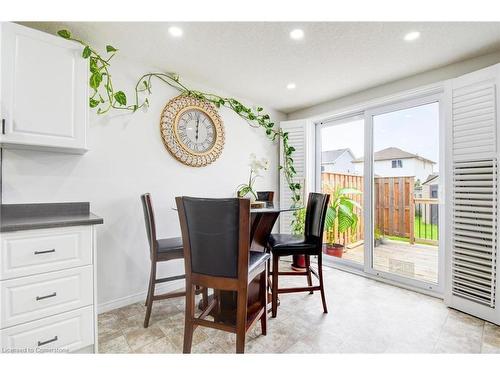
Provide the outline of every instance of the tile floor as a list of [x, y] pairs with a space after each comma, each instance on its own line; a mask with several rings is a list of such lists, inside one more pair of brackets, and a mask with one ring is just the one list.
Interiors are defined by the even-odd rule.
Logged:
[[[261, 336], [259, 323], [247, 337], [246, 352], [251, 353], [470, 353], [500, 353], [500, 327], [448, 308], [440, 300], [334, 269], [325, 268], [329, 314], [323, 314], [319, 294], [289, 294], [280, 296], [281, 303], [277, 318], [268, 318], [268, 336]], [[149, 328], [142, 328], [145, 309], [143, 304], [137, 303], [99, 315], [99, 353], [182, 353], [184, 298], [170, 300], [155, 302]], [[195, 332], [192, 353], [235, 353], [235, 335], [198, 326]], [[282, 281], [289, 285], [304, 282], [299, 276]], [[283, 263], [284, 269], [290, 265]]]

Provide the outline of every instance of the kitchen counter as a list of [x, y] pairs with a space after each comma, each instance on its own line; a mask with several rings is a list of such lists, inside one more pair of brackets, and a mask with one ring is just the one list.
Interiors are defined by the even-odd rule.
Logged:
[[25, 230], [86, 225], [102, 224], [104, 219], [90, 212], [90, 202], [71, 202], [69, 203], [44, 203], [22, 204], [5, 204], [1, 205], [0, 225], [0, 232], [7, 232]]

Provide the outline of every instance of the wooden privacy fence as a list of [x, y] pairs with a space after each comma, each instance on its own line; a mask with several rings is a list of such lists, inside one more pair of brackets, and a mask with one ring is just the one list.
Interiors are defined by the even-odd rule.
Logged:
[[[414, 184], [415, 180], [414, 177], [375, 177], [374, 182], [374, 204], [375, 210], [374, 214], [376, 230], [383, 236], [395, 236], [409, 238], [410, 243], [414, 243], [415, 239], [414, 227], [415, 221]], [[331, 185], [335, 189], [339, 187], [349, 187], [364, 191], [364, 180], [363, 176], [349, 174], [333, 173], [322, 173], [322, 182]], [[359, 222], [357, 229], [353, 231], [350, 230], [343, 234], [336, 233], [335, 239], [342, 239], [344, 244], [348, 245], [364, 239], [363, 233], [364, 227], [363, 214], [358, 210]], [[351, 197], [356, 200], [362, 207], [363, 204], [363, 195], [355, 195]]]
[[414, 226], [415, 220], [414, 187], [415, 177], [375, 177], [374, 182], [374, 202], [375, 210], [374, 214], [375, 224], [375, 228], [379, 231], [380, 235], [395, 236], [409, 238], [410, 243], [414, 244], [415, 240]]

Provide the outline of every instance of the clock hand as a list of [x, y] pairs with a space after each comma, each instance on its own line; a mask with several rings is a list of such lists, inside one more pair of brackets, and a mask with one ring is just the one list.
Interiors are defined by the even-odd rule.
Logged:
[[196, 140], [196, 144], [198, 141], [199, 125], [199, 116], [197, 117], [196, 130], [196, 134], [195, 138]]

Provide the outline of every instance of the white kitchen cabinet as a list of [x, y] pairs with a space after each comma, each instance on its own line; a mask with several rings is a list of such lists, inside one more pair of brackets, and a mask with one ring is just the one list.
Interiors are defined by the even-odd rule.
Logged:
[[0, 23], [0, 95], [2, 126], [0, 137], [0, 145], [5, 148], [21, 148], [72, 153], [82, 153], [87, 150], [86, 133], [88, 118], [88, 60], [81, 57], [83, 47], [77, 43], [50, 34], [12, 23]]
[[74, 226], [14, 231], [0, 233], [0, 350], [6, 353], [20, 351], [35, 353], [51, 350], [55, 352], [97, 352], [97, 326], [95, 264], [96, 241], [94, 225]]

